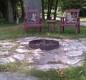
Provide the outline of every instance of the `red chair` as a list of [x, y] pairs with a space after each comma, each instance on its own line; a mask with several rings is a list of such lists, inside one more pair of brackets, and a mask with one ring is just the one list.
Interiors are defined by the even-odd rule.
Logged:
[[34, 28], [38, 28], [40, 31], [41, 33], [42, 23], [42, 19], [40, 17], [40, 12], [38, 10], [32, 9], [28, 9], [30, 10], [26, 10], [25, 13], [24, 26], [25, 32], [27, 29]]
[[64, 27], [71, 27], [75, 26], [76, 30], [76, 34], [79, 33], [80, 33], [80, 20], [79, 15], [80, 9], [67, 9], [65, 12], [65, 17], [61, 17], [60, 24], [60, 33], [63, 32], [64, 32]]

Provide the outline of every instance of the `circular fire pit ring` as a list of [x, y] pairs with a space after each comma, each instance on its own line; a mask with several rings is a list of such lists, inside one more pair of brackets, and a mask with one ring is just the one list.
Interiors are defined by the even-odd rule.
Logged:
[[59, 47], [59, 42], [54, 40], [41, 39], [36, 39], [38, 40], [33, 40], [29, 42], [29, 47], [33, 49], [37, 49], [40, 48], [42, 50], [51, 50], [55, 49]]

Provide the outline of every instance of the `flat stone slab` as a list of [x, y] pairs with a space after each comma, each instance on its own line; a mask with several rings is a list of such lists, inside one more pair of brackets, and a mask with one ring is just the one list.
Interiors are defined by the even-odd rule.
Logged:
[[3, 41], [5, 42], [0, 42], [0, 45], [1, 47], [7, 49], [11, 49], [14, 45], [15, 47], [15, 44], [9, 41]]
[[5, 51], [0, 51], [0, 56], [8, 56], [9, 55], [8, 51], [3, 52]]
[[67, 62], [67, 64], [72, 65], [74, 65], [80, 62], [81, 59], [76, 59], [78, 58], [71, 60]]
[[17, 73], [5, 72], [0, 72], [0, 80], [38, 80], [38, 78], [31, 76], [26, 76], [25, 74]]
[[16, 52], [20, 53], [24, 53], [29, 51], [25, 49], [20, 48], [22, 49], [16, 49]]
[[68, 56], [73, 57], [82, 56], [83, 55], [83, 51], [70, 51], [65, 54]]
[[1, 58], [0, 60], [0, 64], [6, 64], [11, 62], [6, 58]]
[[68, 68], [68, 66], [63, 64], [47, 64], [43, 65], [38, 65], [37, 68], [39, 70], [47, 71], [51, 69], [59, 69]]
[[14, 57], [14, 58], [20, 61], [23, 61], [25, 58], [25, 54], [16, 54], [12, 56]]

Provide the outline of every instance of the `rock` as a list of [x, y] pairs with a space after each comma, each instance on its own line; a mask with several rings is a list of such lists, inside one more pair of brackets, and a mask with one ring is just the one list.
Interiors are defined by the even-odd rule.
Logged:
[[77, 46], [75, 45], [70, 46], [68, 47], [70, 51], [71, 50], [77, 50]]
[[0, 56], [9, 56], [9, 55], [8, 51], [4, 52], [0, 51]]
[[29, 57], [28, 59], [29, 63], [34, 63], [33, 58], [34, 57]]
[[84, 45], [80, 46], [79, 45], [78, 49], [84, 51], [86, 51], [86, 46], [82, 46]]
[[18, 59], [16, 60], [23, 61], [25, 58], [25, 54], [17, 54], [13, 55], [13, 58]]
[[69, 66], [62, 64], [47, 64], [43, 65], [37, 65], [37, 69], [40, 70], [47, 71], [51, 69], [60, 69], [67, 68]]
[[45, 64], [50, 63], [48, 64], [52, 63], [56, 63], [59, 62], [55, 60], [55, 55], [53, 54], [48, 53], [43, 56], [41, 56], [39, 63], [41, 64]]
[[67, 63], [67, 64], [72, 65], [74, 65], [78, 63], [79, 61], [80, 63], [80, 59], [76, 58], [72, 60], [69, 60]]
[[14, 58], [10, 57], [8, 57], [8, 60], [11, 62], [16, 62]]
[[70, 51], [66, 53], [67, 56], [72, 57], [82, 56], [83, 55], [83, 51]]
[[33, 53], [38, 54], [38, 53], [42, 53], [42, 50], [41, 49], [37, 49], [33, 51]]
[[55, 59], [64, 64], [65, 64], [69, 61], [68, 57], [64, 55], [65, 56], [59, 56], [61, 55], [57, 56], [59, 55], [55, 56]]
[[31, 57], [30, 55], [28, 59], [30, 64], [31, 63], [39, 62], [41, 58], [41, 55], [36, 53], [32, 54]]
[[17, 52], [22, 53], [28, 52], [28, 50], [26, 49], [16, 49]]
[[21, 45], [17, 48], [23, 49], [24, 48], [26, 47], [22, 45]]
[[71, 49], [68, 47], [64, 47], [63, 51], [64, 50], [65, 51], [69, 51]]
[[13, 47], [14, 45], [15, 47], [15, 44], [10, 42], [2, 42], [4, 43], [0, 43], [0, 46], [1, 44], [3, 48], [9, 49]]
[[1, 58], [0, 60], [0, 64], [6, 64], [11, 62], [6, 58]]
[[67, 43], [62, 42], [62, 44], [61, 45], [66, 47], [70, 45]]
[[26, 41], [26, 42], [19, 43], [22, 45], [26, 45], [30, 43]]
[[19, 73], [15, 72], [17, 73], [5, 72], [0, 72], [0, 80], [37, 80], [39, 79], [33, 76], [27, 76], [24, 74]]

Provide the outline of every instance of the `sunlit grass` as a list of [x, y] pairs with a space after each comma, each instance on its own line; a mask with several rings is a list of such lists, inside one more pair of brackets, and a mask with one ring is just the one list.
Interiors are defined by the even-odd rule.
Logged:
[[81, 16], [80, 21], [86, 21], [86, 17], [82, 17]]
[[28, 30], [26, 33], [23, 28], [24, 25], [22, 24], [17, 25], [13, 24], [0, 24], [0, 39], [14, 39], [19, 38], [32, 36], [31, 37], [33, 36], [44, 37], [62, 38], [81, 38], [86, 37], [86, 26], [81, 26], [81, 33], [76, 35], [75, 31], [75, 27], [70, 28], [72, 27], [67, 28], [66, 26], [65, 31], [65, 32], [60, 34], [59, 31], [59, 23], [57, 20], [56, 28], [56, 32], [54, 32], [48, 31], [47, 27], [48, 27], [46, 23], [44, 23], [42, 30], [42, 31], [41, 33], [38, 29], [34, 29]]

